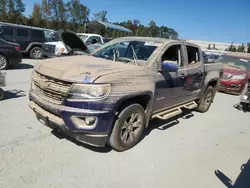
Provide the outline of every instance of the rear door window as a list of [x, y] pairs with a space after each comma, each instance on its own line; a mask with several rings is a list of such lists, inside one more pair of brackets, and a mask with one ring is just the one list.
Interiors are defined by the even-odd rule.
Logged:
[[17, 31], [17, 36], [20, 37], [29, 37], [29, 34], [28, 29], [21, 28], [17, 28], [16, 33]]
[[14, 31], [13, 27], [3, 26], [2, 29], [3, 31], [3, 35], [8, 36], [14, 36]]
[[44, 38], [44, 32], [41, 30], [31, 30], [31, 38], [42, 38], [40, 39]]
[[193, 65], [199, 62], [200, 62], [201, 57], [200, 59], [199, 49], [196, 47], [187, 45], [186, 47], [187, 51], [188, 63], [188, 65]]

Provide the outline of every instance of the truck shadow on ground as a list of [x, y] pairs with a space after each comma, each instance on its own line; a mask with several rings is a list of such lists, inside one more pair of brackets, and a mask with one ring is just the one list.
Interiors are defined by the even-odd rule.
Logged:
[[[150, 121], [148, 128], [145, 129], [144, 134], [138, 144], [145, 138], [145, 136], [149, 135], [151, 131], [152, 131], [155, 129], [161, 130], [165, 130], [179, 123], [179, 118], [188, 119], [194, 116], [194, 115], [191, 110], [183, 109], [183, 113], [167, 120], [166, 121], [155, 119], [157, 120], [154, 120]], [[107, 153], [113, 150], [110, 146], [106, 145], [105, 147], [97, 147], [91, 146], [75, 140], [68, 136], [55, 129], [54, 128], [51, 132], [53, 135], [60, 139], [66, 139], [71, 142], [77, 145], [78, 146], [83, 147], [92, 151], [102, 153]]]
[[157, 119], [151, 120], [148, 127], [145, 131], [143, 138], [146, 136], [150, 134], [150, 132], [156, 129], [159, 130], [165, 130], [174, 126], [180, 123], [178, 119], [182, 118], [183, 119], [188, 119], [193, 117], [194, 115], [191, 110], [190, 110], [183, 108], [182, 111], [184, 111], [180, 114], [174, 117], [167, 120], [163, 120]]
[[103, 153], [107, 153], [113, 150], [112, 149], [112, 148], [108, 146], [104, 147], [97, 147], [91, 146], [75, 140], [72, 138], [66, 135], [55, 129], [54, 128], [51, 132], [53, 135], [60, 139], [65, 139], [75, 144], [80, 147], [82, 147], [86, 149], [88, 149], [95, 152]]
[[215, 174], [220, 180], [227, 188], [250, 188], [250, 158], [245, 165], [244, 163], [241, 167], [241, 171], [236, 180], [233, 184], [232, 181], [227, 176], [217, 169], [215, 172]]
[[4, 91], [4, 99], [3, 100], [13, 99], [14, 98], [18, 98], [26, 96], [25, 91], [21, 90], [15, 90], [17, 89], [13, 90]]

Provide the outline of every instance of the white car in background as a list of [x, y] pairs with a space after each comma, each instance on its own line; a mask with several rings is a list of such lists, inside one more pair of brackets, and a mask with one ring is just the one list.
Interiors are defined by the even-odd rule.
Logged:
[[104, 41], [102, 36], [97, 34], [85, 33], [77, 33], [78, 36], [83, 40], [86, 45], [95, 44], [95, 43], [104, 44]]
[[[54, 32], [49, 31], [51, 32], [45, 34], [47, 42], [44, 43], [42, 47], [42, 53], [44, 57], [52, 57], [59, 56], [68, 55], [69, 53], [67, 49], [59, 36], [58, 32], [54, 31]], [[97, 34], [85, 33], [76, 33], [81, 39], [89, 49], [91, 52], [98, 48], [104, 44], [104, 40], [102, 36]]]

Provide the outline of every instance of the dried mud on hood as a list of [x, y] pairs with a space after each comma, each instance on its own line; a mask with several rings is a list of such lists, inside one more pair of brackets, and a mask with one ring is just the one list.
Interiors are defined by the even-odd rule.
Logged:
[[116, 62], [109, 60], [98, 58], [92, 56], [84, 55], [78, 55], [72, 56], [55, 58], [44, 60], [39, 66], [35, 67], [35, 70], [40, 73], [47, 76], [63, 80], [72, 82], [85, 83], [91, 83], [99, 77], [109, 74], [111, 74], [130, 69], [133, 71], [136, 65], [130, 64], [125, 64], [120, 62]]

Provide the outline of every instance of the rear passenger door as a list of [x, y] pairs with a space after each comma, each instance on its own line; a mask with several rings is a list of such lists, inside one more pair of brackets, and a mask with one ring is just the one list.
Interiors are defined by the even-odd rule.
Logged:
[[192, 100], [196, 98], [200, 94], [202, 86], [204, 75], [204, 67], [202, 59], [202, 53], [198, 47], [194, 45], [190, 44], [186, 45], [185, 46], [185, 60], [184, 64], [185, 68], [187, 71], [187, 75], [186, 82], [184, 87], [184, 91], [187, 100]]
[[30, 42], [29, 37], [29, 30], [27, 28], [23, 28], [20, 27], [16, 28], [16, 44], [17, 42], [20, 46], [20, 48], [22, 52], [26, 51], [27, 48]]
[[43, 30], [39, 30], [31, 29], [30, 32], [30, 36], [31, 42], [43, 43], [45, 39], [45, 35]]

